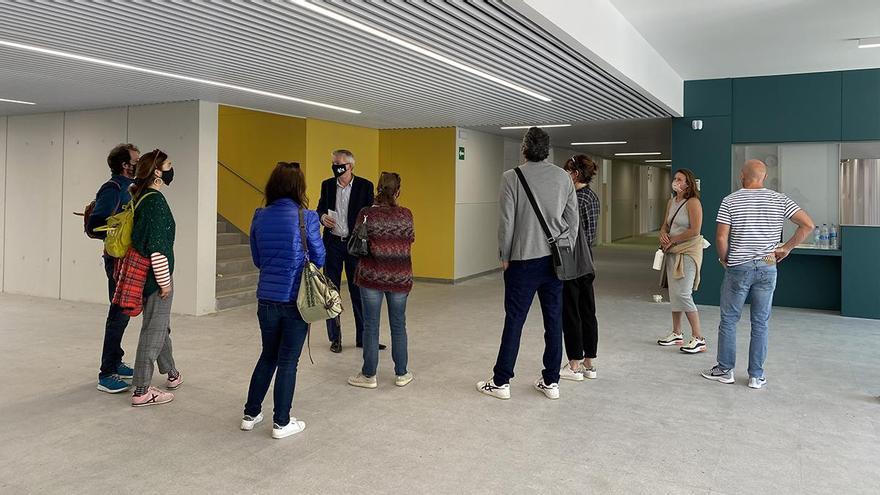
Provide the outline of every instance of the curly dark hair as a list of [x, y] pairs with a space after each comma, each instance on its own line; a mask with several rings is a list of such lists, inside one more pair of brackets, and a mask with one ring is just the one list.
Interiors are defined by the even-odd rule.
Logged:
[[131, 158], [130, 151], [134, 151], [139, 153], [140, 150], [133, 144], [129, 143], [124, 143], [118, 145], [112, 149], [108, 155], [107, 160], [108, 165], [112, 173], [116, 175], [122, 174], [124, 165], [130, 162]]
[[577, 173], [577, 182], [589, 184], [597, 173], [598, 169], [597, 164], [589, 157], [587, 155], [579, 154], [580, 155], [575, 155], [568, 159], [563, 166], [564, 170], [571, 172], [573, 171]]
[[544, 131], [537, 127], [531, 127], [525, 134], [522, 142], [521, 149], [523, 157], [527, 160], [533, 162], [539, 162], [544, 160], [549, 156], [550, 148], [550, 136]]

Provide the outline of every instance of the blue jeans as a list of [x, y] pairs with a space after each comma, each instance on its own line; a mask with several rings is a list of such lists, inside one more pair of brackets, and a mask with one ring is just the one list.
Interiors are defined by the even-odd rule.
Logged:
[[387, 292], [361, 287], [360, 294], [362, 302], [364, 327], [363, 332], [363, 355], [364, 363], [362, 369], [362, 374], [369, 377], [376, 375], [379, 357], [379, 325], [383, 296], [387, 300], [391, 337], [392, 358], [395, 366], [395, 374], [399, 376], [407, 374], [408, 357], [406, 323], [406, 306], [409, 293], [393, 292]]
[[117, 373], [124, 354], [121, 344], [124, 332], [131, 318], [122, 312], [122, 308], [111, 303], [116, 289], [116, 283], [113, 274], [116, 259], [105, 254], [103, 256], [105, 271], [108, 281], [108, 291], [110, 306], [106, 320], [99, 378], [103, 378]]
[[296, 381], [297, 365], [308, 330], [308, 325], [301, 317], [295, 303], [279, 303], [264, 301], [258, 301], [258, 316], [262, 337], [262, 351], [251, 378], [244, 414], [254, 417], [261, 412], [262, 404], [272, 379], [275, 374], [274, 399], [274, 411], [273, 422], [283, 427], [290, 422], [290, 414]]
[[719, 366], [724, 369], [734, 369], [736, 357], [736, 329], [747, 297], [751, 297], [750, 319], [751, 323], [751, 337], [749, 351], [749, 377], [764, 377], [763, 365], [766, 358], [768, 343], [768, 324], [771, 314], [773, 296], [777, 279], [777, 268], [775, 264], [769, 264], [761, 260], [757, 260], [748, 263], [727, 268], [723, 280], [720, 297], [720, 310], [721, 318], [719, 328], [717, 358]]
[[[341, 291], [341, 282], [342, 272], [344, 266], [351, 302], [351, 308], [355, 323], [355, 337], [356, 345], [362, 345], [363, 325], [363, 314], [361, 298], [358, 287], [354, 282], [357, 269], [358, 258], [349, 254], [347, 248], [347, 244], [334, 235], [326, 233], [323, 238], [326, 254], [324, 273]], [[326, 321], [329, 342], [341, 341], [342, 334], [338, 318], [333, 318]]]
[[558, 383], [562, 356], [562, 300], [563, 284], [556, 276], [550, 256], [542, 258], [522, 261], [512, 261], [504, 273], [505, 293], [505, 310], [506, 314], [501, 343], [494, 371], [493, 381], [497, 385], [507, 384], [514, 375], [514, 369], [520, 345], [522, 330], [536, 292], [540, 302], [543, 315], [545, 348], [543, 355], [544, 368], [542, 375], [546, 384]]

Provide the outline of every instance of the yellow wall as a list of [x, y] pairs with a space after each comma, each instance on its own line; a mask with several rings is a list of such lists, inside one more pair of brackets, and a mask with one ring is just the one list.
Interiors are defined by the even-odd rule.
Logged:
[[314, 119], [306, 119], [306, 147], [305, 172], [310, 209], [316, 209], [320, 193], [321, 182], [332, 177], [331, 166], [331, 152], [337, 149], [347, 149], [353, 153], [356, 161], [354, 171], [356, 175], [367, 179], [375, 184], [379, 159], [379, 131], [375, 129], [355, 126]]
[[298, 118], [220, 105], [219, 110], [218, 133], [218, 160], [254, 185], [258, 191], [218, 164], [218, 213], [246, 234], [249, 230], [254, 210], [263, 204], [263, 189], [268, 178], [278, 161], [291, 161], [306, 163], [306, 120]]
[[413, 247], [413, 270], [416, 277], [454, 280], [455, 198], [455, 128], [430, 128], [426, 129], [406, 129], [380, 130], [379, 171], [397, 172], [402, 177], [400, 204], [410, 209], [414, 215], [416, 242]]
[[375, 184], [380, 170], [400, 173], [402, 180], [401, 205], [411, 209], [415, 218], [416, 242], [413, 248], [413, 270], [416, 277], [452, 280], [454, 276], [455, 186], [455, 128], [380, 130], [312, 119], [303, 119], [220, 105], [218, 155], [221, 162], [254, 185], [256, 189], [223, 167], [218, 166], [218, 212], [245, 233], [249, 232], [253, 211], [263, 204], [263, 187], [277, 161], [297, 161], [304, 165], [310, 209], [316, 209], [319, 197], [321, 181], [332, 177], [330, 152], [342, 148], [353, 151], [356, 159], [355, 173]]

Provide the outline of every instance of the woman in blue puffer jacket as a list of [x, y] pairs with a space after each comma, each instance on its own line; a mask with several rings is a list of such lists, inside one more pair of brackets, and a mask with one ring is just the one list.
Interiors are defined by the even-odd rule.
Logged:
[[258, 316], [262, 337], [262, 351], [251, 378], [241, 429], [249, 432], [263, 420], [262, 403], [275, 373], [273, 429], [272, 437], [278, 439], [301, 432], [306, 424], [290, 416], [299, 357], [308, 331], [308, 325], [301, 317], [296, 304], [301, 275], [306, 259], [300, 235], [299, 211], [303, 208], [308, 248], [308, 259], [319, 267], [324, 266], [325, 250], [320, 236], [318, 214], [307, 208], [305, 179], [298, 163], [278, 162], [265, 187], [266, 207], [256, 210], [251, 225], [250, 240], [253, 262], [260, 269], [257, 293], [258, 303]]

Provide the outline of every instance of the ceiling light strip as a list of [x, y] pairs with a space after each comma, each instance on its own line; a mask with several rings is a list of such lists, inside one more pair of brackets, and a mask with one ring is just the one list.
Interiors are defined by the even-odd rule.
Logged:
[[7, 41], [0, 39], [0, 46], [4, 46], [63, 58], [81, 61], [115, 68], [143, 73], [201, 84], [239, 91], [257, 95], [301, 103], [354, 114], [360, 114], [360, 111], [280, 94], [209, 80], [134, 66], [86, 56]]
[[880, 47], [880, 37], [871, 37], [869, 38], [864, 38], [858, 39], [858, 48], [875, 48]]
[[545, 102], [552, 102], [551, 98], [475, 68], [469, 66], [445, 56], [422, 47], [337, 13], [304, 0], [290, 0], [292, 3], [312, 11], [390, 42], [438, 61], [465, 71], [472, 74], [528, 95]]
[[663, 153], [661, 152], [626, 152], [624, 153], [615, 153], [615, 156], [645, 156], [660, 155]]
[[547, 124], [543, 125], [530, 125], [508, 126], [504, 126], [499, 128], [503, 130], [528, 129], [532, 127], [543, 128], [553, 128], [570, 127], [572, 124]]
[[36, 103], [32, 102], [17, 100], [8, 99], [0, 98], [0, 103], [10, 103], [28, 105], [36, 105]]
[[669, 159], [652, 159], [650, 160], [645, 160], [646, 163], [670, 163], [673, 161]]
[[627, 141], [599, 141], [595, 142], [573, 142], [569, 145], [579, 146], [584, 145], [582, 146], [593, 145], [620, 145], [627, 144]]

